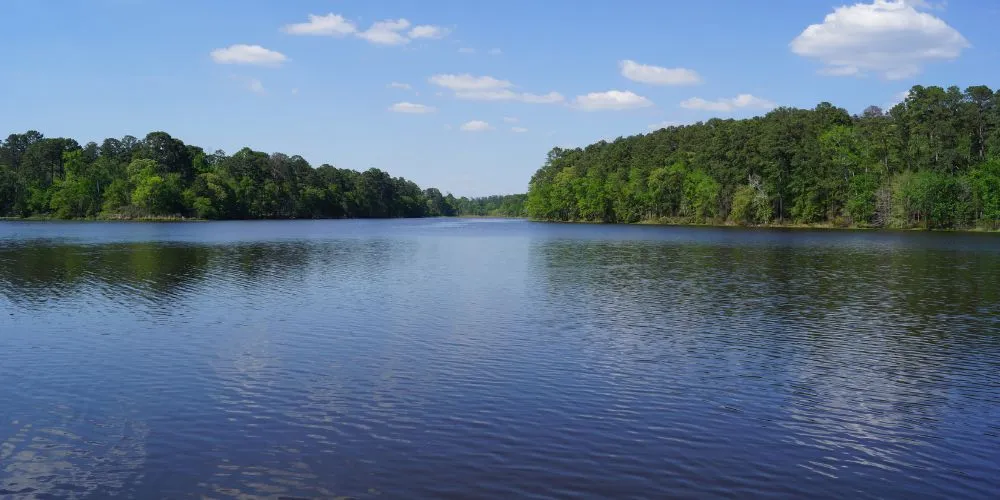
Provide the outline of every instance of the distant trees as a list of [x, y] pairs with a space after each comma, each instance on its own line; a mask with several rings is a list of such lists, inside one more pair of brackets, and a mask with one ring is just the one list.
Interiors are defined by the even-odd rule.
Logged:
[[141, 140], [131, 136], [82, 145], [71, 139], [47, 138], [35, 130], [11, 135], [0, 143], [0, 216], [47, 216], [63, 218], [127, 218], [177, 216], [218, 219], [279, 218], [368, 218], [479, 215], [524, 215], [524, 197], [457, 198], [433, 188], [423, 190], [414, 183], [374, 168], [361, 172], [324, 165], [314, 169], [302, 157], [265, 153], [244, 148], [229, 156], [220, 150], [209, 154], [199, 147], [188, 145], [164, 132], [152, 132]]
[[470, 216], [509, 217], [527, 217], [526, 206], [527, 194], [515, 194], [513, 195], [497, 195], [473, 198], [464, 197], [456, 199], [452, 198], [450, 202], [454, 208], [457, 215]]
[[776, 222], [819, 223], [866, 226], [945, 228], [979, 226], [1000, 228], [1000, 93], [981, 85], [966, 89], [914, 86], [905, 100], [886, 112], [873, 105], [856, 117], [826, 102], [810, 110], [779, 108], [761, 117], [742, 120], [716, 119], [573, 149], [554, 148], [531, 180], [526, 207], [527, 215], [538, 219], [619, 222], [666, 219], [682, 221], [728, 221], [741, 224], [764, 224]]

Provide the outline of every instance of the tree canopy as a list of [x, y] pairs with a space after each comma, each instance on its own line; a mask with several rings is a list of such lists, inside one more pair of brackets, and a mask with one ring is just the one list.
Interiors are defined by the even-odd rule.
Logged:
[[300, 218], [377, 218], [470, 215], [522, 215], [524, 194], [517, 208], [501, 208], [501, 197], [479, 199], [457, 198], [433, 188], [423, 190], [413, 182], [374, 168], [361, 172], [324, 165], [314, 168], [303, 158], [279, 153], [269, 154], [245, 148], [231, 155], [186, 144], [164, 132], [153, 132], [140, 139], [130, 136], [81, 145], [73, 139], [47, 138], [36, 130], [12, 135], [0, 143], [0, 216], [28, 217], [97, 218], [186, 217], [217, 219]]
[[963, 228], [973, 226], [1000, 227], [1000, 93], [979, 85], [968, 89], [914, 86], [905, 100], [886, 112], [873, 105], [858, 116], [824, 102], [812, 109], [778, 108], [761, 117], [739, 120], [714, 119], [687, 126], [679, 126], [573, 149], [554, 148], [531, 180], [526, 206], [527, 214], [537, 219], [624, 222], [671, 220], [686, 222], [726, 221], [743, 225], [789, 222], [885, 227]]

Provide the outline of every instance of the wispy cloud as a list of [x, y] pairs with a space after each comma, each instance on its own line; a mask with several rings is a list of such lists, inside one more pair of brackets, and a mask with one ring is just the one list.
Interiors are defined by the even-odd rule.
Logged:
[[754, 96], [750, 94], [741, 94], [734, 98], [723, 98], [711, 101], [698, 97], [688, 99], [681, 102], [680, 106], [685, 109], [722, 112], [730, 112], [740, 109], [757, 109], [764, 110], [776, 107], [774, 102]]
[[448, 29], [433, 25], [419, 25], [411, 29], [408, 34], [411, 39], [438, 39], [446, 37], [450, 31]]
[[512, 89], [514, 85], [510, 81], [500, 79], [490, 76], [474, 76], [470, 74], [440, 74], [429, 77], [429, 83], [452, 90], [456, 98], [466, 100], [495, 101], [518, 101], [528, 103], [550, 104], [563, 102], [566, 98], [557, 92], [550, 92], [546, 94], [538, 94], [523, 92], [516, 92]]
[[391, 112], [414, 114], [425, 114], [435, 112], [436, 108], [426, 105], [407, 102], [400, 102], [394, 104], [388, 108]]
[[252, 92], [259, 94], [263, 94], [266, 93], [265, 89], [262, 83], [259, 79], [252, 78], [248, 80], [248, 89]]
[[267, 66], [279, 66], [289, 59], [282, 53], [272, 50], [267, 49], [259, 45], [236, 44], [225, 48], [221, 48], [211, 51], [210, 55], [214, 62], [221, 64], [237, 64]]
[[647, 98], [629, 91], [610, 90], [603, 92], [597, 92], [589, 93], [585, 95], [577, 96], [574, 102], [574, 107], [583, 111], [626, 110], [643, 108], [653, 106], [653, 102]]
[[283, 30], [287, 33], [295, 35], [328, 36], [341, 37], [357, 33], [357, 28], [355, 24], [349, 21], [342, 16], [337, 14], [330, 13], [326, 15], [308, 15], [309, 22], [289, 24], [284, 26]]
[[466, 132], [481, 132], [493, 130], [492, 126], [488, 122], [479, 120], [473, 120], [465, 123], [460, 126], [460, 130]]
[[631, 60], [624, 60], [620, 62], [621, 74], [632, 81], [655, 85], [668, 85], [672, 86], [689, 85], [693, 85], [701, 83], [702, 79], [696, 71], [685, 68], [668, 68], [650, 65], [641, 64]]
[[307, 22], [288, 24], [283, 27], [283, 31], [291, 35], [343, 37], [354, 36], [376, 45], [395, 46], [408, 44], [411, 40], [422, 39], [437, 39], [444, 38], [450, 33], [449, 29], [434, 25], [424, 24], [411, 27], [412, 23], [405, 18], [384, 20], [375, 22], [366, 30], [360, 30], [356, 24], [339, 14], [318, 15], [309, 14]]

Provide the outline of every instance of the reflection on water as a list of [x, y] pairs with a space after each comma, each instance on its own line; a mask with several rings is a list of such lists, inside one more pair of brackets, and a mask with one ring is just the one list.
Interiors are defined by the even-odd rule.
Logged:
[[283, 497], [662, 496], [996, 497], [1000, 483], [1000, 238], [980, 235], [786, 232], [429, 220], [171, 224], [0, 224], [0, 450], [0, 495]]

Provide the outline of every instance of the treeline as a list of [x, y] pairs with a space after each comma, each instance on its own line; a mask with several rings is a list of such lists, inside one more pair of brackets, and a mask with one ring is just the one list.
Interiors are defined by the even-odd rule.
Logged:
[[512, 195], [497, 195], [467, 199], [463, 197], [456, 200], [456, 213], [466, 216], [478, 216], [499, 217], [518, 218], [527, 216], [526, 202], [527, 194], [514, 194]]
[[73, 139], [47, 138], [34, 130], [21, 134], [13, 134], [0, 144], [0, 216], [15, 217], [104, 218], [186, 217], [213, 219], [304, 218], [379, 218], [465, 215], [462, 208], [479, 206], [476, 201], [442, 194], [437, 188], [422, 189], [414, 183], [374, 168], [361, 172], [324, 165], [314, 169], [300, 156], [264, 153], [245, 148], [230, 156], [221, 151], [210, 152], [184, 143], [163, 132], [152, 132], [140, 140], [132, 136], [81, 145]]
[[969, 228], [975, 226], [1000, 229], [1000, 93], [982, 85], [966, 89], [914, 86], [906, 99], [886, 112], [873, 105], [858, 116], [825, 102], [812, 109], [778, 108], [761, 117], [739, 120], [712, 119], [706, 122], [670, 128], [575, 149], [553, 149], [531, 180], [527, 203], [528, 216], [539, 219], [636, 223], [644, 220], [686, 222], [728, 222], [740, 224], [821, 223], [875, 227]]

